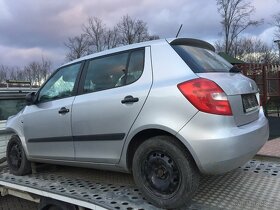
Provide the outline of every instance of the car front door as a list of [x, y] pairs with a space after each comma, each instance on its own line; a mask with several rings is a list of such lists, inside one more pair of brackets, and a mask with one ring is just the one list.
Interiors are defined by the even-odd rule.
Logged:
[[75, 156], [77, 161], [100, 163], [109, 163], [113, 164], [118, 162], [120, 157], [125, 138], [144, 104], [152, 84], [152, 74], [150, 56], [150, 47], [144, 48], [98, 58], [88, 61], [88, 66], [82, 77], [82, 82], [79, 90], [80, 94], [74, 100], [72, 111], [72, 125], [75, 150]]
[[71, 118], [72, 104], [74, 99], [75, 89], [77, 81], [76, 81], [81, 67], [81, 63], [76, 63], [59, 69], [56, 73], [51, 76], [51, 77], [39, 91], [37, 94], [37, 101], [32, 105], [26, 107], [23, 116], [23, 126], [29, 157], [36, 159], [47, 159], [70, 160], [74, 160], [74, 151], [71, 127]]

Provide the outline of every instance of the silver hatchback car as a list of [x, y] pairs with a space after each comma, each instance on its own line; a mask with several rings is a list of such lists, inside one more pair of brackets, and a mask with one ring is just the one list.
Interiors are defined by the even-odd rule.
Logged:
[[7, 158], [10, 171], [17, 176], [31, 173], [31, 162], [40, 162], [128, 172], [132, 172], [136, 183], [147, 199], [157, 206], [165, 208], [179, 208], [187, 206], [198, 185], [200, 173], [207, 174], [219, 174], [235, 169], [253, 157], [268, 139], [269, 132], [267, 120], [260, 104], [259, 93], [255, 82], [241, 74], [237, 69], [217, 55], [213, 46], [206, 42], [194, 39], [181, 38], [177, 39], [158, 40], [121, 47], [90, 55], [61, 66], [45, 83], [37, 92], [27, 95], [26, 99], [29, 104], [15, 116], [9, 118], [7, 128], [15, 132], [7, 145]]

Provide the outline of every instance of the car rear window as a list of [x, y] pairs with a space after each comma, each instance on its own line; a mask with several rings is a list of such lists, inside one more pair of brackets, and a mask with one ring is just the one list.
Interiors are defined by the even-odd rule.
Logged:
[[190, 46], [182, 45], [172, 45], [173, 48], [185, 62], [192, 70], [195, 73], [217, 72], [229, 72], [232, 67], [232, 65], [213, 51], [202, 48]]

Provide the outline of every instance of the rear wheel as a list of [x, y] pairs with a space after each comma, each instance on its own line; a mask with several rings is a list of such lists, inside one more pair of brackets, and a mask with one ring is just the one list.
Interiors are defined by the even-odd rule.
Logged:
[[167, 136], [157, 136], [149, 139], [139, 146], [134, 156], [132, 169], [135, 182], [142, 191], [147, 200], [148, 200], [155, 205], [162, 208], [179, 208], [188, 206], [194, 193], [198, 186], [199, 182], [199, 173], [189, 153], [183, 149], [173, 137]]
[[7, 148], [7, 161], [9, 168], [9, 169], [12, 174], [21, 176], [24, 175], [29, 174], [33, 171], [31, 169], [31, 165], [30, 161], [27, 160], [26, 155], [20, 140], [19, 137], [14, 135], [15, 136], [12, 136], [8, 143]]

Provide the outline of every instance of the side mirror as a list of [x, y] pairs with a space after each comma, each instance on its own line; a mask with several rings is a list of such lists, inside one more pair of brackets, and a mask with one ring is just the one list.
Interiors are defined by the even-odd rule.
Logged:
[[30, 92], [32, 93], [28, 93], [25, 98], [27, 105], [31, 105], [34, 104], [36, 99], [35, 92]]

